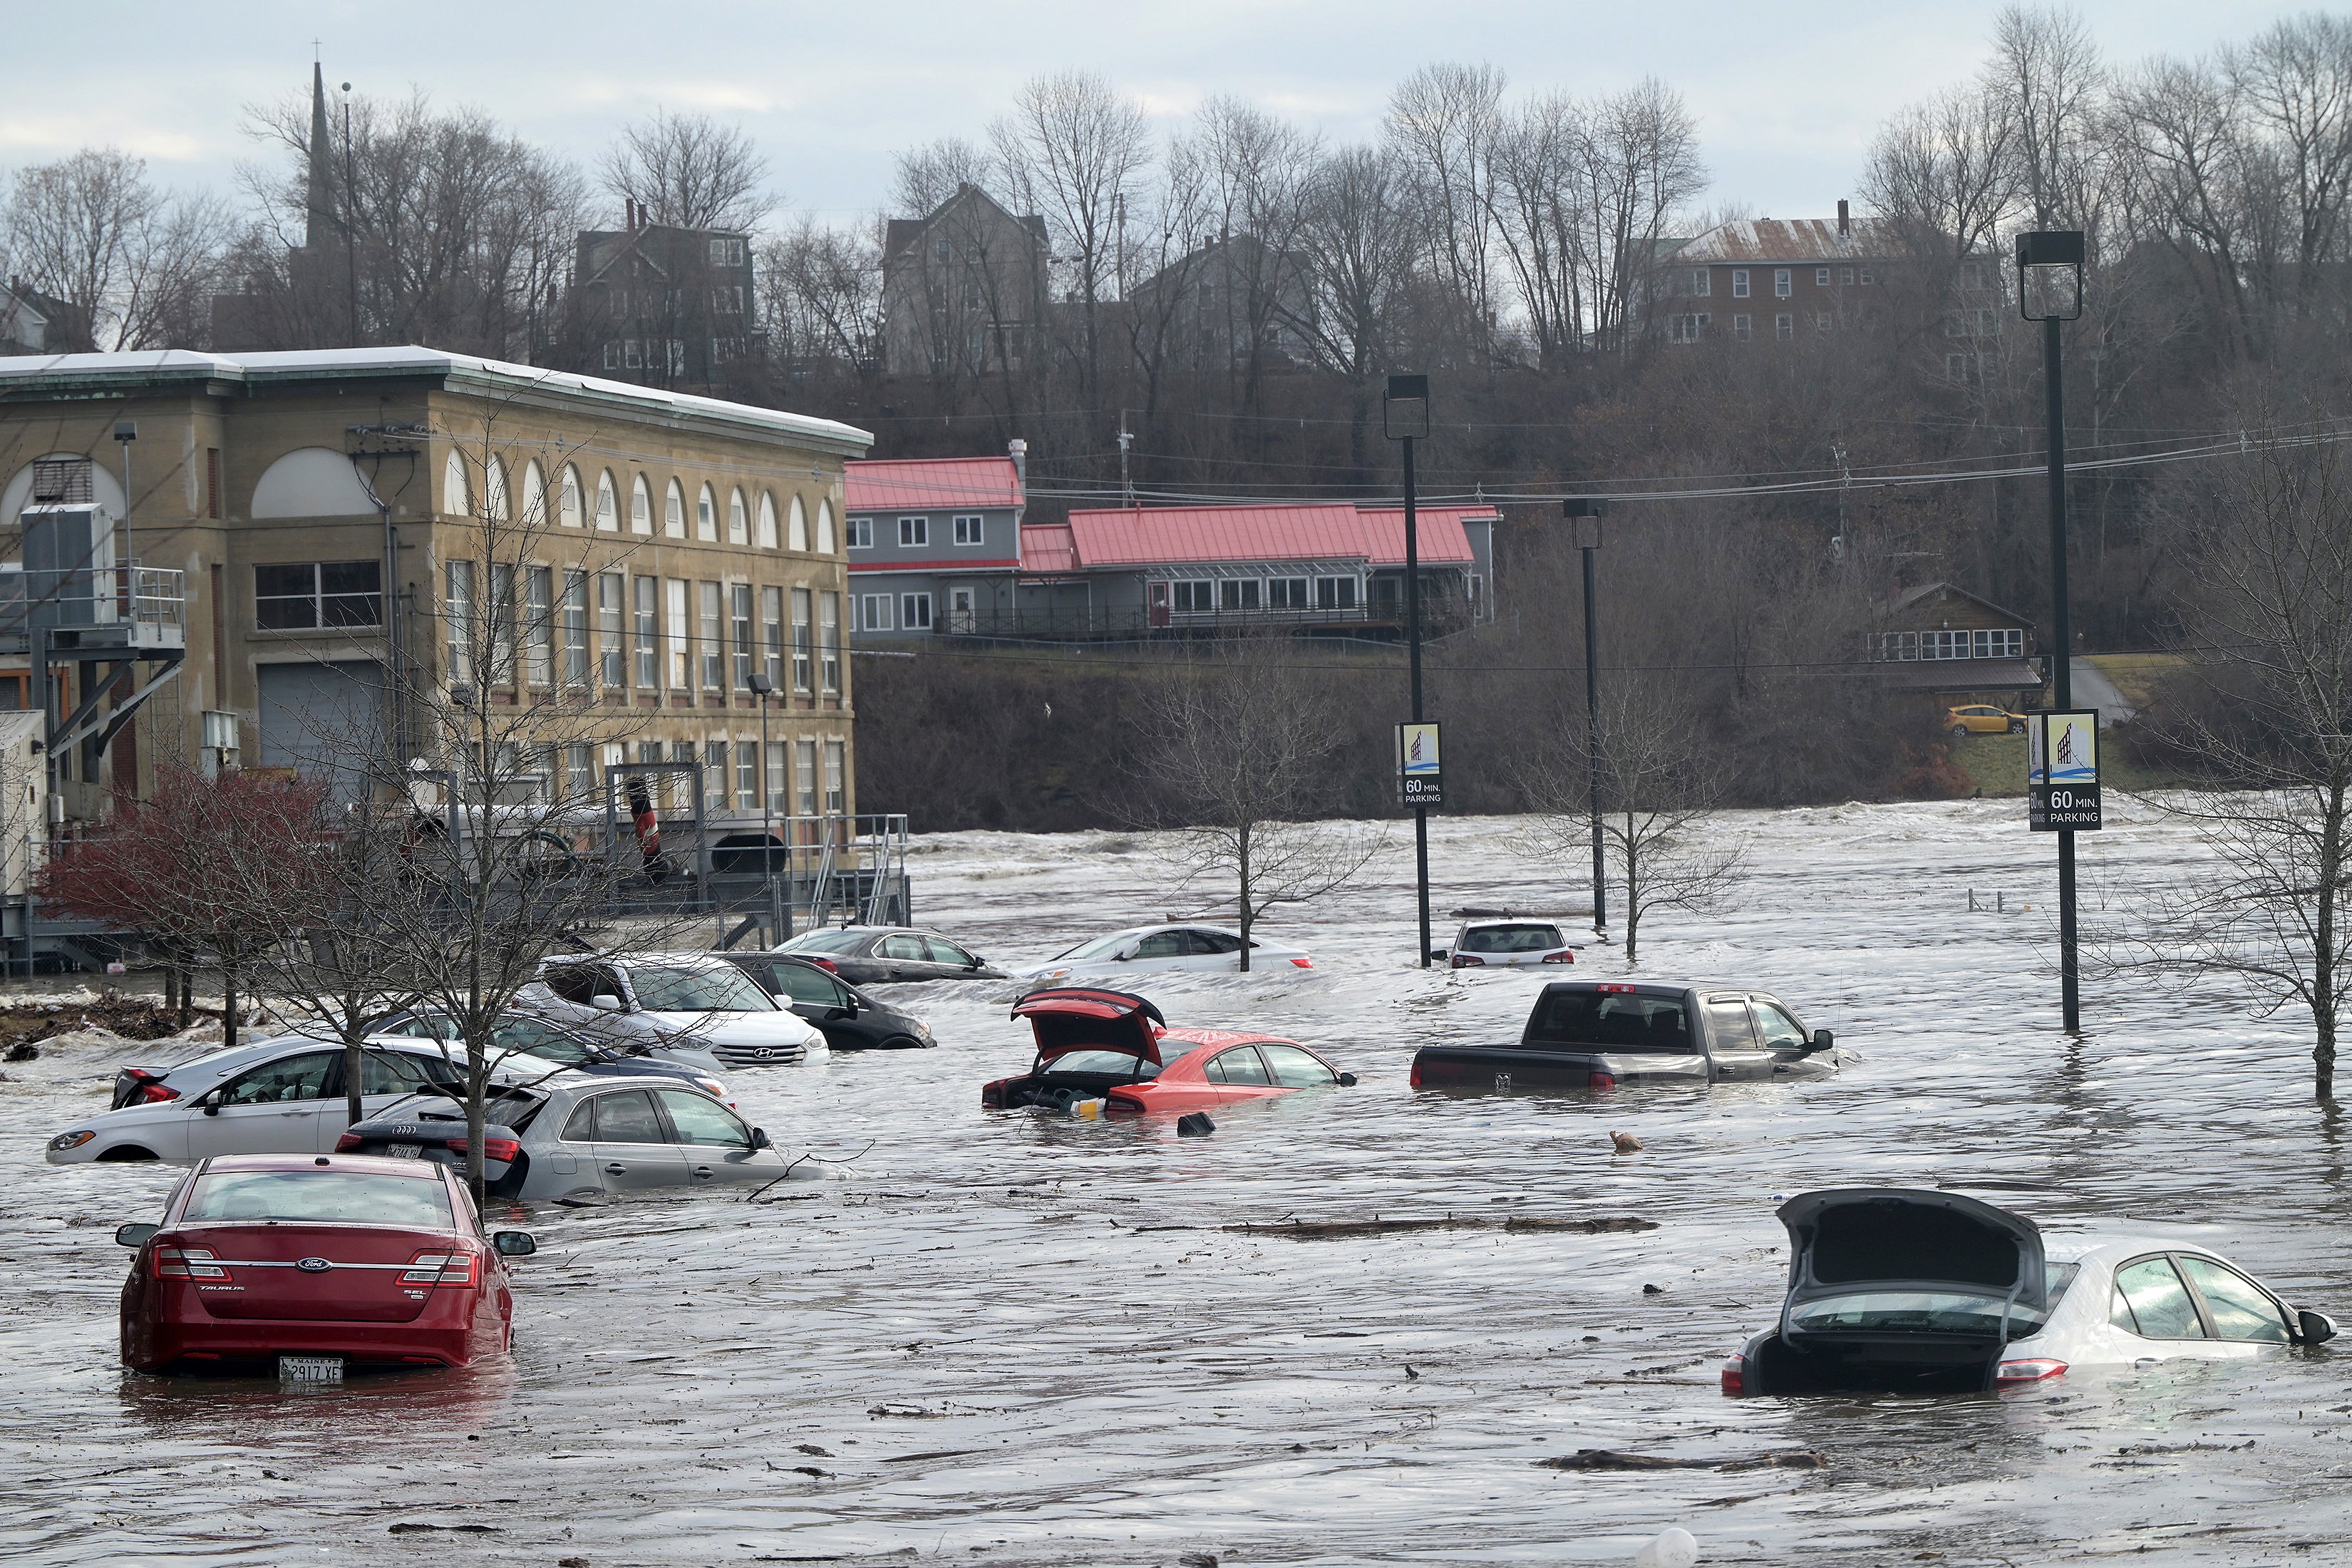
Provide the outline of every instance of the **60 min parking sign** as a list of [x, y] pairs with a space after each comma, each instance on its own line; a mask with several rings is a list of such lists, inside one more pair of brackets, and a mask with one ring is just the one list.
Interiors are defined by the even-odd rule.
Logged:
[[2027, 720], [2029, 820], [2032, 830], [2097, 830], [2102, 825], [2096, 710], [2068, 710], [2031, 714]]

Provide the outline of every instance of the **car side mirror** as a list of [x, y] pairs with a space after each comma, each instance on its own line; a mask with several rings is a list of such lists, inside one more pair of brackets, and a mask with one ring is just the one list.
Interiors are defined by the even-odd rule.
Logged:
[[[160, 1231], [161, 1226], [155, 1224], [134, 1223], [119, 1226], [113, 1236], [118, 1245], [132, 1247], [140, 1247]], [[2305, 1313], [2305, 1318], [2315, 1318], [2318, 1314]]]
[[1446, 962], [1450, 956], [1450, 950], [1444, 948], [1433, 948], [1427, 950], [1426, 955], [1429, 960], [1434, 962]]
[[221, 1102], [219, 1091], [215, 1090], [204, 1096], [199, 1102], [203, 1114], [209, 1116], [215, 1116], [219, 1113]]
[[985, 961], [978, 955], [970, 955], [966, 965], [967, 969], [977, 969], [982, 967]]
[[493, 1248], [501, 1256], [511, 1257], [530, 1256], [538, 1250], [536, 1239], [528, 1233], [517, 1231], [500, 1231], [492, 1237]]
[[755, 1127], [751, 1131], [751, 1147], [755, 1151], [772, 1148], [772, 1142], [763, 1129]]
[[[2325, 1342], [2336, 1337], [2337, 1330], [2334, 1320], [2326, 1314], [2308, 1310], [2301, 1310], [2297, 1314], [2299, 1335], [2305, 1344], [2316, 1344]], [[128, 1226], [124, 1229], [136, 1229], [141, 1227]]]
[[1357, 1076], [1350, 1072], [1342, 1072], [1338, 1075], [1338, 1083], [1343, 1087], [1355, 1087], [1359, 1081]]
[[601, 1011], [619, 1012], [625, 1009], [621, 997], [609, 993], [598, 993], [590, 997], [590, 1005]]
[[1834, 1033], [1827, 1028], [1817, 1028], [1812, 1035], [1810, 1048], [1813, 1053], [1831, 1049], [1834, 1044]]
[[855, 1019], [857, 1015], [857, 1008], [854, 1003], [833, 1005], [825, 1015], [826, 1021], [844, 1021]]

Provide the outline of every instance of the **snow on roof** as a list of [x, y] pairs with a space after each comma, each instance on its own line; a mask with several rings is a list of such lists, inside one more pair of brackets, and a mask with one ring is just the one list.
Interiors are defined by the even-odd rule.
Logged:
[[858, 459], [845, 464], [845, 511], [851, 513], [904, 509], [941, 509], [956, 507], [1017, 509], [1024, 504], [1019, 474], [1011, 457], [919, 459]]
[[[1034, 572], [1092, 570], [1120, 566], [1286, 561], [1364, 561], [1376, 566], [1402, 564], [1404, 540], [1402, 510], [1336, 502], [1073, 510], [1067, 522], [1068, 553], [1065, 559], [1056, 530], [1024, 528], [1023, 569]], [[1475, 559], [1465, 523], [1496, 520], [1492, 507], [1432, 507], [1418, 510], [1419, 557], [1426, 565], [1469, 565]]]
[[1757, 219], [1726, 222], [1682, 244], [1671, 256], [1676, 263], [1703, 262], [1741, 263], [1810, 262], [1866, 258], [1886, 254], [1888, 249], [1865, 226], [1858, 225], [1841, 235], [1835, 221], [1817, 219], [1784, 220]]
[[762, 428], [845, 451], [864, 452], [872, 446], [872, 434], [843, 423], [722, 400], [411, 345], [391, 347], [218, 354], [180, 350], [112, 353], [82, 353], [0, 358], [0, 394], [37, 396], [47, 389], [70, 394], [176, 384], [220, 382], [254, 387], [362, 378], [437, 377], [455, 385], [500, 392], [547, 391], [592, 402]]

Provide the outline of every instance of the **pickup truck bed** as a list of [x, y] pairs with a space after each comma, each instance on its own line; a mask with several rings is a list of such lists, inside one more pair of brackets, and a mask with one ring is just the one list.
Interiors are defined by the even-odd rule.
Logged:
[[1640, 1081], [1758, 1081], [1792, 1075], [1817, 1076], [1834, 1069], [1839, 1059], [1829, 1030], [1807, 1031], [1789, 1006], [1769, 994], [1729, 984], [1640, 983], [1567, 981], [1551, 984], [1539, 993], [1519, 1041], [1424, 1046], [1413, 1059], [1410, 1081], [1414, 1088], [1457, 1093], [1602, 1089]]

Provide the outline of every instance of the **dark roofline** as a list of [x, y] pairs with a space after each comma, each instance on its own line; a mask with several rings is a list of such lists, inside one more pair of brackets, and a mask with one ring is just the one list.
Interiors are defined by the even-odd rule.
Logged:
[[1882, 607], [1880, 616], [1892, 616], [1910, 607], [1933, 594], [1946, 593], [1964, 598], [1988, 610], [2028, 626], [2038, 625], [2034, 617], [2024, 616], [1945, 580], [1938, 580], [1926, 584], [1904, 593]]

